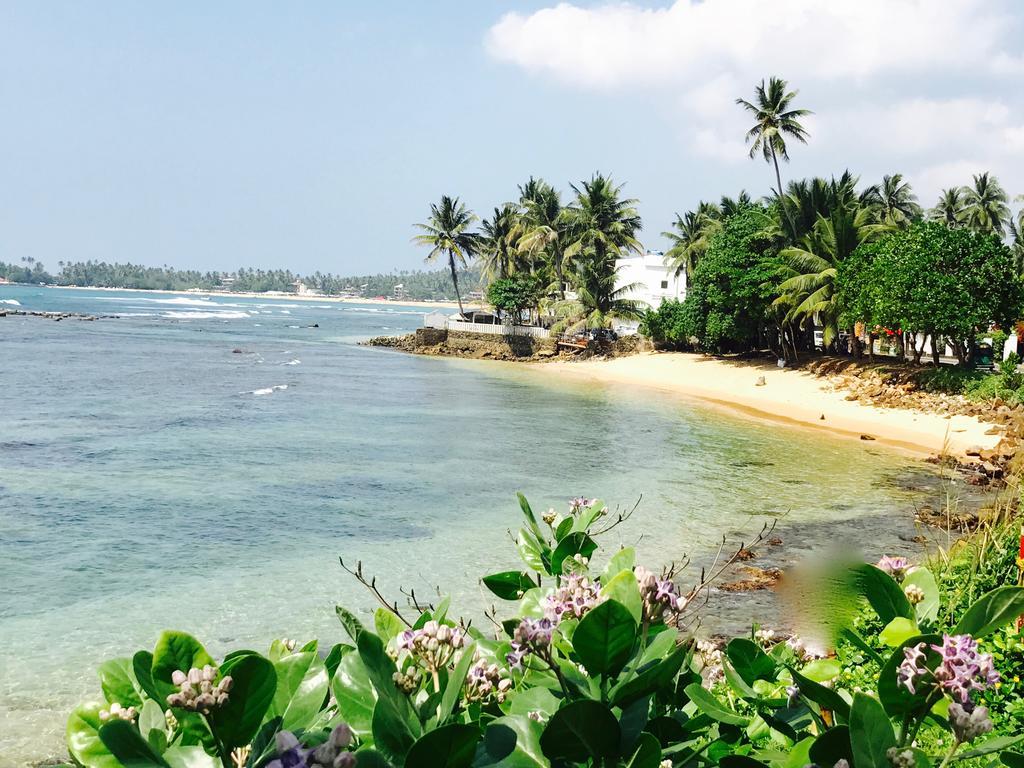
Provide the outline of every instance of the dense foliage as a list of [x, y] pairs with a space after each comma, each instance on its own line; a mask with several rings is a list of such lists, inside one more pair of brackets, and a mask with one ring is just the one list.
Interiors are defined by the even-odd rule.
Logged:
[[500, 313], [504, 313], [513, 318], [518, 322], [524, 312], [538, 305], [541, 294], [541, 289], [538, 277], [528, 274], [497, 279], [490, 283], [487, 289], [486, 299], [491, 306]]
[[915, 768], [986, 756], [1016, 768], [1024, 756], [1011, 750], [1024, 734], [987, 735], [1005, 727], [1007, 708], [997, 694], [1005, 664], [1020, 666], [1003, 630], [1024, 610], [1024, 588], [1009, 586], [959, 595], [947, 605], [933, 572], [893, 557], [877, 564], [834, 563], [817, 579], [814, 606], [828, 640], [821, 647], [761, 630], [718, 646], [694, 641], [689, 633], [705, 580], [685, 590], [674, 567], [656, 574], [635, 563], [635, 550], [624, 547], [599, 560], [597, 540], [620, 522], [601, 502], [574, 498], [565, 514], [550, 510], [539, 517], [521, 497], [523, 520], [515, 541], [524, 569], [490, 574], [481, 581], [505, 608], [488, 611], [493, 633], [453, 617], [448, 599], [435, 606], [416, 605], [412, 617], [385, 600], [359, 568], [353, 573], [382, 600], [371, 629], [342, 607], [337, 613], [350, 639], [329, 649], [277, 640], [266, 654], [239, 649], [216, 661], [190, 634], [166, 631], [153, 650], [106, 662], [99, 670], [103, 699], [78, 707], [68, 721], [68, 748], [74, 761], [90, 768], [176, 768], [397, 766], [432, 768], [583, 766], [645, 768], [676, 766], [739, 768], [800, 768], [808, 764], [862, 768]]
[[949, 341], [961, 363], [966, 361], [976, 334], [994, 324], [1006, 327], [1018, 317], [1024, 302], [1024, 285], [1015, 269], [1010, 249], [995, 236], [960, 228], [950, 228], [938, 222], [918, 222], [876, 241], [862, 245], [840, 264], [838, 275], [839, 293], [849, 320], [901, 331], [905, 334], [922, 334]]

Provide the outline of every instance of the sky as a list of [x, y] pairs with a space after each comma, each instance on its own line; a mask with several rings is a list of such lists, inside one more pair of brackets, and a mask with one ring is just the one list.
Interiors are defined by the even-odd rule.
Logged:
[[58, 262], [92, 259], [217, 270], [246, 266], [355, 274], [422, 268], [426, 251], [410, 243], [414, 225], [443, 193], [459, 197], [482, 217], [517, 195], [517, 185], [536, 175], [565, 191], [597, 170], [612, 175], [639, 204], [645, 246], [658, 250], [675, 213], [744, 188], [756, 197], [770, 192], [771, 167], [748, 158], [743, 138], [750, 121], [735, 103], [764, 78], [780, 75], [799, 91], [795, 105], [813, 110], [808, 146], [793, 145], [783, 179], [854, 171], [867, 184], [887, 173], [903, 172], [927, 208], [945, 186], [970, 183], [972, 174], [990, 169], [1013, 196], [1024, 191], [1024, 4], [1012, 0], [731, 0], [555, 3], [484, 0], [413, 2], [106, 1], [6, 0], [0, 4], [0, 261], [33, 257], [55, 270]]

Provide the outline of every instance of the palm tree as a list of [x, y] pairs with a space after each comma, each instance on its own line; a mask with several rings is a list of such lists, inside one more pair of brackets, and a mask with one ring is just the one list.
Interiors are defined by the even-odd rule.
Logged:
[[973, 176], [973, 186], [963, 188], [963, 193], [965, 208], [965, 224], [978, 232], [1004, 234], [1004, 222], [1010, 218], [1009, 197], [996, 178], [986, 172]]
[[568, 220], [569, 242], [563, 253], [565, 262], [572, 261], [586, 255], [598, 269], [605, 273], [614, 272], [614, 260], [630, 251], [639, 253], [643, 250], [636, 237], [641, 225], [641, 219], [635, 208], [636, 199], [620, 199], [622, 187], [601, 174], [594, 174], [590, 180], [582, 182], [581, 187], [571, 186], [577, 198], [566, 214]]
[[1016, 269], [1018, 273], [1024, 272], [1024, 209], [1019, 210], [1015, 219], [1011, 217], [1008, 221], [1008, 228], [1011, 241], [1011, 248]]
[[[566, 243], [568, 220], [558, 192], [544, 181], [536, 182], [531, 178], [526, 185], [520, 187], [521, 197], [525, 210], [521, 220], [522, 228], [522, 235], [518, 242], [518, 247], [521, 253], [527, 254], [535, 259], [540, 255], [550, 264], [555, 280], [555, 291], [560, 299], [564, 299], [564, 250]], [[537, 264], [532, 264], [531, 268], [536, 271]]]
[[719, 218], [728, 218], [736, 214], [742, 208], [752, 204], [752, 200], [749, 194], [745, 190], [741, 190], [738, 196], [734, 199], [727, 196], [722, 196], [718, 206]]
[[903, 228], [922, 217], [922, 209], [919, 204], [910, 184], [904, 180], [901, 174], [884, 175], [882, 184], [869, 187], [861, 195], [862, 203], [873, 209], [879, 222], [895, 227]]
[[614, 319], [639, 320], [644, 316], [646, 304], [629, 296], [642, 287], [638, 282], [616, 287], [618, 269], [606, 270], [595, 261], [583, 261], [576, 266], [575, 298], [556, 302], [554, 306], [555, 315], [558, 319], [551, 329], [556, 332], [574, 332], [585, 329], [609, 328]]
[[482, 235], [480, 239], [480, 248], [483, 256], [482, 275], [488, 281], [505, 278], [516, 272], [520, 266], [518, 258], [519, 253], [516, 242], [521, 232], [519, 206], [513, 203], [506, 203], [500, 207], [496, 207], [491, 218], [483, 220], [481, 224]]
[[755, 104], [739, 97], [735, 102], [755, 117], [756, 122], [746, 135], [746, 141], [751, 144], [749, 156], [753, 158], [760, 152], [766, 161], [774, 164], [777, 183], [776, 194], [781, 197], [782, 185], [778, 159], [789, 160], [785, 138], [792, 137], [806, 145], [808, 134], [798, 119], [813, 113], [804, 109], [790, 109], [790, 105], [797, 95], [798, 91], [787, 92], [787, 81], [771, 76], [766, 90], [764, 79], [755, 90]]
[[870, 209], [855, 204], [836, 207], [827, 218], [820, 215], [811, 232], [805, 237], [801, 247], [789, 247], [779, 252], [790, 276], [777, 287], [781, 295], [774, 302], [775, 306], [788, 307], [786, 323], [817, 321], [823, 326], [824, 344], [829, 345], [837, 337], [839, 310], [836, 291], [836, 277], [839, 264], [851, 255], [858, 246], [891, 229], [893, 225], [872, 223], [872, 213]]
[[[695, 211], [688, 211], [682, 216], [676, 213], [676, 220], [671, 224], [674, 230], [660, 233], [672, 243], [665, 255], [665, 264], [674, 267], [676, 276], [684, 272], [690, 280], [695, 267], [706, 251], [710, 236], [720, 227], [721, 209], [713, 204], [701, 201]], [[724, 204], [728, 198], [723, 198]]]
[[420, 245], [428, 246], [432, 249], [424, 261], [431, 262], [442, 256], [447, 256], [450, 272], [458, 303], [460, 314], [464, 314], [458, 283], [457, 267], [463, 267], [479, 252], [479, 234], [470, 231], [470, 227], [478, 218], [458, 199], [444, 195], [439, 204], [431, 204], [431, 214], [428, 222], [414, 225], [423, 231], [412, 240]]
[[935, 206], [928, 211], [928, 217], [932, 220], [941, 221], [951, 228], [955, 228], [963, 223], [965, 208], [963, 187], [952, 187], [942, 190]]

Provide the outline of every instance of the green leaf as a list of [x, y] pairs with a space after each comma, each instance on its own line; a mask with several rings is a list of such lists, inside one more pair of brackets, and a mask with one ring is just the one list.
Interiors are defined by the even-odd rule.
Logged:
[[573, 526], [574, 531], [586, 533], [591, 525], [603, 514], [606, 512], [607, 508], [603, 501], [595, 500], [590, 507], [582, 509], [579, 513]]
[[469, 768], [472, 764], [477, 745], [483, 736], [476, 727], [458, 723], [451, 723], [429, 732], [415, 742], [409, 751], [404, 764], [406, 768]]
[[377, 696], [361, 658], [355, 653], [349, 653], [342, 658], [331, 684], [338, 708], [339, 714], [357, 736], [364, 740], [371, 734], [371, 730], [373, 711]]
[[890, 576], [874, 565], [863, 563], [854, 568], [857, 584], [862, 594], [884, 623], [888, 623], [898, 616], [910, 619], [915, 616], [914, 610], [899, 584]]
[[929, 569], [922, 567], [917, 567], [906, 576], [902, 585], [904, 589], [912, 585], [921, 589], [924, 594], [924, 600], [914, 606], [915, 614], [918, 622], [934, 621], [937, 619], [940, 603], [940, 593], [935, 577]]
[[971, 605], [953, 630], [951, 634], [969, 634], [979, 639], [1013, 621], [1024, 613], [1024, 587], [1004, 586], [987, 593]]
[[821, 659], [815, 659], [804, 666], [801, 671], [803, 676], [818, 683], [824, 683], [833, 680], [841, 674], [842, 668], [838, 660], [831, 658], [825, 658]]
[[66, 725], [66, 741], [69, 754], [79, 763], [87, 768], [121, 768], [120, 764], [100, 738], [99, 733], [100, 726], [99, 711], [106, 708], [106, 704], [96, 703], [82, 704], [72, 712]]
[[215, 665], [214, 661], [201, 644], [189, 634], [175, 631], [165, 631], [159, 639], [153, 655], [152, 668], [152, 678], [154, 686], [159, 693], [157, 700], [163, 703], [166, 696], [179, 690], [171, 681], [173, 671], [179, 670], [187, 674], [191, 668], [201, 668], [206, 665]]
[[152, 743], [150, 736], [151, 732], [159, 732], [164, 734], [164, 742], [166, 742], [166, 733], [167, 725], [164, 710], [159, 703], [152, 699], [147, 699], [143, 704], [138, 715], [138, 725], [140, 734], [145, 741]]
[[967, 760], [977, 758], [997, 752], [1002, 752], [1024, 740], [1024, 734], [1019, 734], [1015, 736], [998, 736], [986, 741], [974, 748], [958, 753], [952, 758], [951, 762]]
[[391, 611], [382, 606], [377, 608], [374, 614], [374, 625], [377, 633], [384, 643], [386, 644], [404, 631], [406, 627], [401, 620]]
[[766, 680], [773, 681], [777, 674], [777, 663], [770, 657], [754, 642], [746, 638], [735, 638], [728, 643], [725, 650], [725, 654], [734, 669], [748, 685], [752, 685], [757, 680]]
[[499, 598], [505, 600], [518, 600], [529, 590], [537, 586], [535, 582], [525, 573], [518, 571], [506, 571], [483, 577], [482, 582], [489, 590]]
[[661, 746], [656, 737], [649, 733], [642, 733], [637, 740], [635, 750], [626, 765], [626, 768], [658, 768], [662, 758]]
[[419, 735], [419, 725], [408, 699], [396, 689], [393, 676], [397, 670], [393, 661], [387, 655], [380, 639], [372, 633], [361, 632], [357, 641], [357, 651], [378, 698], [373, 710], [371, 729], [375, 745], [388, 759], [397, 764], [402, 764], [408, 751]]
[[692, 645], [678, 645], [673, 652], [663, 660], [644, 669], [635, 677], [621, 681], [610, 691], [609, 698], [614, 706], [624, 707], [637, 699], [659, 691], [673, 688], [680, 669], [690, 660], [692, 653]]
[[550, 574], [555, 575], [562, 574], [564, 561], [578, 554], [589, 559], [597, 549], [597, 545], [585, 532], [573, 532], [560, 541], [551, 557], [551, 565]]
[[615, 716], [608, 707], [599, 702], [587, 699], [581, 699], [565, 705], [554, 714], [541, 735], [540, 744], [544, 755], [551, 759], [564, 759], [574, 762], [583, 762], [589, 759], [596, 761], [616, 755], [620, 739], [620, 728]]
[[865, 693], [855, 693], [851, 709], [849, 728], [851, 748], [856, 768], [890, 768], [886, 753], [889, 748], [896, 746], [896, 740], [892, 725], [880, 702]]
[[543, 541], [544, 536], [536, 518], [528, 501], [522, 493], [517, 493], [519, 504], [525, 518], [532, 531], [538, 540]]
[[168, 768], [168, 764], [140, 735], [136, 727], [128, 721], [119, 719], [114, 719], [100, 727], [99, 732], [100, 739], [109, 750], [125, 768]]
[[626, 607], [614, 600], [607, 600], [585, 614], [572, 636], [572, 641], [575, 652], [584, 666], [591, 675], [600, 675], [617, 674], [629, 658], [636, 638], [637, 624]]
[[602, 582], [603, 586], [600, 591], [600, 596], [616, 601], [626, 607], [638, 625], [642, 619], [642, 599], [636, 579], [631, 570], [623, 570], [607, 581]]
[[382, 754], [372, 749], [364, 748], [356, 751], [356, 768], [392, 768], [391, 765]]
[[878, 636], [881, 642], [890, 647], [895, 647], [900, 645], [906, 640], [919, 634], [919, 629], [915, 621], [902, 617], [896, 617], [885, 626]]
[[871, 659], [880, 666], [884, 664], [884, 660], [861, 635], [851, 628], [842, 628], [840, 634], [852, 644], [867, 655]]
[[263, 718], [274, 700], [277, 678], [273, 663], [258, 654], [252, 652], [226, 660], [221, 667], [221, 675], [232, 677], [233, 683], [227, 703], [212, 710], [208, 718], [211, 729], [221, 744], [231, 749], [248, 745], [259, 730]]
[[939, 660], [938, 655], [929, 647], [934, 644], [941, 644], [941, 637], [934, 635], [919, 635], [908, 639], [892, 652], [881, 668], [878, 679], [878, 695], [884, 709], [890, 716], [900, 718], [907, 716], [923, 716], [930, 691], [924, 689], [913, 695], [905, 686], [898, 685], [897, 669], [905, 659], [904, 649], [921, 643], [925, 643], [926, 665], [932, 669]]
[[535, 571], [540, 572], [546, 572], [543, 554], [544, 550], [542, 546], [536, 538], [525, 529], [520, 529], [517, 541], [517, 550], [521, 559], [525, 565]]
[[840, 760], [846, 760], [848, 764], [853, 765], [853, 755], [850, 740], [849, 727], [840, 725], [832, 728], [819, 735], [810, 749], [809, 756], [813, 763], [823, 766], [833, 766]]
[[267, 713], [267, 717], [282, 716], [282, 730], [294, 731], [307, 729], [316, 719], [327, 697], [329, 689], [329, 680], [326, 668], [316, 652], [307, 651], [286, 656], [274, 664], [276, 676], [276, 688], [271, 707]]
[[359, 637], [365, 630], [363, 624], [353, 613], [342, 606], [338, 605], [336, 608], [336, 614], [352, 641], [358, 643]]
[[722, 703], [715, 695], [705, 689], [698, 683], [691, 683], [683, 690], [700, 711], [719, 722], [731, 725], [745, 726], [749, 723], [749, 719], [735, 712]]
[[636, 558], [636, 550], [632, 547], [624, 547], [617, 551], [610, 559], [601, 574], [601, 583], [606, 584], [621, 572], [626, 571], [632, 574], [635, 566]]
[[133, 706], [138, 708], [142, 706], [141, 688], [135, 676], [132, 659], [120, 658], [106, 661], [100, 665], [98, 672], [103, 692], [108, 703], [118, 702], [125, 707]]
[[541, 748], [540, 741], [544, 726], [528, 717], [526, 713], [497, 718], [490, 722], [485, 733], [485, 745], [487, 754], [494, 760], [500, 761], [494, 764], [495, 768], [549, 768], [549, 761], [545, 758]]
[[540, 686], [525, 688], [517, 692], [511, 697], [508, 712], [513, 715], [526, 715], [532, 712], [538, 712], [549, 718], [559, 707], [562, 703], [562, 699], [558, 698], [550, 689]]
[[149, 698], [157, 701], [163, 706], [166, 702], [164, 698], [157, 689], [152, 677], [153, 661], [153, 654], [147, 651], [140, 651], [133, 655], [132, 661], [133, 671], [136, 679], [142, 691], [144, 691]]
[[210, 755], [200, 746], [175, 746], [168, 748], [162, 756], [171, 768], [222, 768], [222, 764], [217, 759]]
[[473, 663], [476, 645], [472, 644], [464, 648], [457, 664], [450, 674], [441, 699], [438, 712], [438, 723], [442, 724], [450, 717], [459, 699], [468, 672]]
[[814, 737], [807, 737], [794, 744], [790, 749], [790, 753], [784, 764], [784, 768], [802, 768], [810, 763], [809, 753], [814, 741]]
[[791, 674], [795, 683], [802, 695], [823, 709], [833, 711], [840, 719], [849, 721], [850, 706], [838, 692], [806, 677], [794, 669], [790, 668]]
[[1000, 754], [1000, 761], [1009, 768], [1024, 768], [1024, 754], [1010, 751], [1005, 751]]

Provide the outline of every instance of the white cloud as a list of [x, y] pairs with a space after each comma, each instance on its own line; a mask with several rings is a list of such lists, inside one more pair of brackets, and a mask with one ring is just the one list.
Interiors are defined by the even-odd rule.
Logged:
[[1014, 19], [989, 0], [755, 0], [679, 0], [667, 7], [652, 10], [621, 2], [584, 9], [565, 2], [528, 15], [512, 12], [501, 18], [487, 33], [486, 46], [491, 55], [534, 73], [547, 74], [567, 83], [596, 88], [701, 82], [710, 73], [737, 73], [746, 79], [774, 71], [790, 79], [865, 78], [880, 74], [945, 71], [982, 62], [989, 68], [1005, 75], [1019, 70], [1022, 59], [1003, 47], [1013, 39]]

